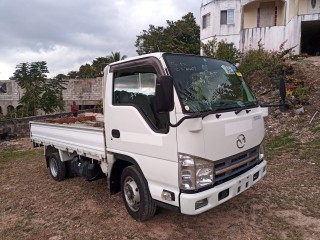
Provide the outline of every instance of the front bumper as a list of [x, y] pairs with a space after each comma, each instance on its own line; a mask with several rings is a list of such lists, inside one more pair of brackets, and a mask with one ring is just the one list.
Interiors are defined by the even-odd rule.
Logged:
[[[180, 195], [180, 209], [181, 213], [190, 215], [194, 215], [199, 214], [208, 210], [214, 207], [223, 203], [239, 194], [249, 188], [263, 177], [265, 176], [266, 172], [266, 161], [264, 160], [258, 165], [246, 172], [239, 176], [224, 183], [202, 192], [192, 194], [182, 193]], [[208, 204], [198, 209], [197, 210], [195, 206], [197, 201], [203, 200], [207, 198]]]

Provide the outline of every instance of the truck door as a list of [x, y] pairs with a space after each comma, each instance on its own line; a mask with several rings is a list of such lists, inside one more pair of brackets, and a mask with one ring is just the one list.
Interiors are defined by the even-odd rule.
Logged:
[[[165, 75], [161, 64], [156, 57], [149, 57], [112, 65], [110, 66], [107, 80], [105, 109], [106, 119], [106, 129], [107, 147], [108, 151], [118, 152], [131, 156], [140, 156], [140, 158], [153, 158], [167, 160], [176, 162], [177, 156], [176, 130], [168, 127], [167, 123], [169, 116], [168, 114], [160, 114], [155, 112], [154, 104], [155, 94], [155, 86], [156, 78], [160, 75]], [[171, 112], [171, 118], [175, 118], [175, 114]]]

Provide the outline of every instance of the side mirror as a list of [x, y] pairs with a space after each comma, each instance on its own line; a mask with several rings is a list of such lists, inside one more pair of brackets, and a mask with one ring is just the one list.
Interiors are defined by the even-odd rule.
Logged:
[[173, 78], [170, 76], [160, 76], [156, 79], [155, 98], [155, 109], [157, 113], [163, 113], [172, 111], [174, 108], [174, 104], [173, 83]]
[[279, 83], [279, 89], [282, 102], [283, 103], [285, 102], [286, 94], [286, 90], [284, 77], [285, 76], [281, 75]]
[[260, 104], [261, 107], [279, 107], [283, 109], [288, 109], [288, 103], [287, 105], [285, 101], [286, 99], [286, 91], [284, 75], [281, 75], [279, 81], [279, 87], [280, 95], [281, 99], [280, 104]]

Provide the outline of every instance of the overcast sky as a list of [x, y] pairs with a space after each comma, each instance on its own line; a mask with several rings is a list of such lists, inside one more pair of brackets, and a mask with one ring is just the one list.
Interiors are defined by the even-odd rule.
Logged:
[[51, 77], [61, 73], [67, 74], [70, 70], [78, 70], [81, 65], [87, 63], [98, 57], [110, 55], [112, 51], [120, 51], [121, 55], [136, 56], [135, 40], [138, 35], [151, 24], [158, 26], [166, 26], [166, 20], [177, 20], [189, 12], [193, 13], [199, 25], [199, 16], [201, 0], [81, 0], [0, 0], [0, 80], [6, 80], [13, 75], [16, 65], [23, 62], [46, 61]]

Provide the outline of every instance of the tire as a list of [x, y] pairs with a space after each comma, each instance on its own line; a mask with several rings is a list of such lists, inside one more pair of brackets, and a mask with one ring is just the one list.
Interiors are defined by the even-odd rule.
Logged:
[[50, 173], [53, 179], [57, 181], [61, 181], [65, 179], [67, 171], [66, 170], [66, 163], [61, 161], [58, 153], [52, 153], [49, 158], [48, 163]]
[[144, 221], [149, 219], [154, 216], [156, 210], [156, 206], [150, 194], [146, 181], [142, 175], [135, 166], [129, 166], [124, 169], [121, 176], [121, 192], [124, 203], [128, 212], [135, 220], [140, 221]]

